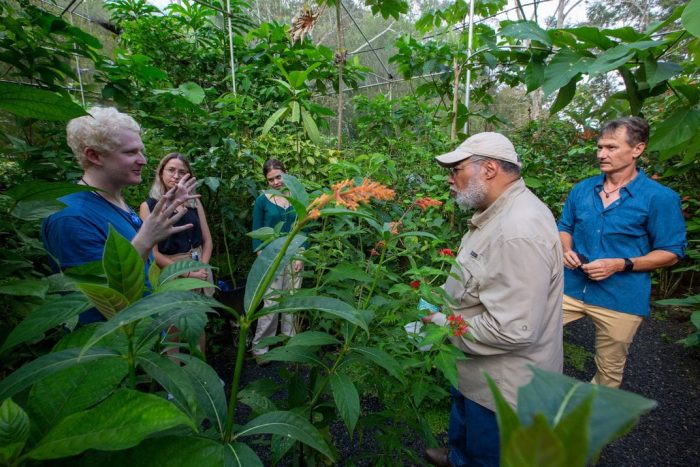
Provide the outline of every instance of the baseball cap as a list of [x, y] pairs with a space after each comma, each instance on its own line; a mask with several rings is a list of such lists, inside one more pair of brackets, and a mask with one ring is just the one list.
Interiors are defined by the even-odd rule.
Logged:
[[522, 164], [511, 141], [502, 134], [493, 132], [483, 132], [474, 135], [468, 138], [453, 151], [441, 155], [436, 157], [437, 162], [444, 166], [451, 166], [472, 156], [483, 156], [512, 163], [522, 168]]

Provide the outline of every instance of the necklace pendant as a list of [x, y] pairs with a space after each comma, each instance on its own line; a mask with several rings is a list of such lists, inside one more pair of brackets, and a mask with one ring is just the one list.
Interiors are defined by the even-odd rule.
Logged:
[[606, 199], [610, 197], [609, 193], [608, 193], [604, 191]]

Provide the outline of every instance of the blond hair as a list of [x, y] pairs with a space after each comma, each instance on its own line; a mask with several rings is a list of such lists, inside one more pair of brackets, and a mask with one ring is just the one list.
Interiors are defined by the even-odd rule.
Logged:
[[90, 163], [85, 156], [85, 149], [89, 148], [102, 153], [118, 150], [119, 141], [116, 139], [121, 129], [140, 134], [140, 125], [130, 116], [120, 112], [116, 109], [111, 107], [93, 107], [87, 110], [91, 114], [73, 119], [69, 122], [66, 129], [67, 143], [72, 150], [80, 166], [85, 169]]

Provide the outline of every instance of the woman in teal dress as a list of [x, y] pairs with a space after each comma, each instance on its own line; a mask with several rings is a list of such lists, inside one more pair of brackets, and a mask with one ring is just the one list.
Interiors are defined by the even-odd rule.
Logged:
[[[282, 223], [281, 233], [289, 233], [296, 220], [296, 213], [287, 199], [282, 196], [268, 193], [263, 193], [256, 198], [253, 214], [253, 231], [265, 227], [274, 227]], [[276, 335], [279, 322], [281, 329], [281, 333], [290, 337], [296, 334], [294, 314], [273, 314], [265, 315], [258, 319], [252, 344], [254, 356], [258, 357], [265, 354], [268, 350], [267, 346], [259, 348], [257, 347], [262, 339]], [[287, 266], [284, 270], [270, 285], [270, 289], [287, 291], [297, 289], [301, 286], [301, 278], [299, 274], [303, 266], [302, 261], [296, 260]], [[282, 192], [287, 191], [281, 176], [287, 172], [282, 162], [271, 158], [263, 164], [263, 173], [270, 189]], [[274, 296], [270, 296], [268, 289], [267, 297], [264, 301], [264, 307], [269, 307], [275, 305]], [[259, 256], [261, 252], [260, 248], [262, 241], [253, 238], [253, 249]]]

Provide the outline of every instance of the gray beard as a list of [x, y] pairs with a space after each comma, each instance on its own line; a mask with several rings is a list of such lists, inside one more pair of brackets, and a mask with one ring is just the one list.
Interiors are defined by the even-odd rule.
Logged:
[[486, 197], [486, 185], [481, 179], [470, 180], [470, 181], [466, 187], [462, 190], [455, 190], [455, 201], [462, 210], [467, 210], [482, 207]]

